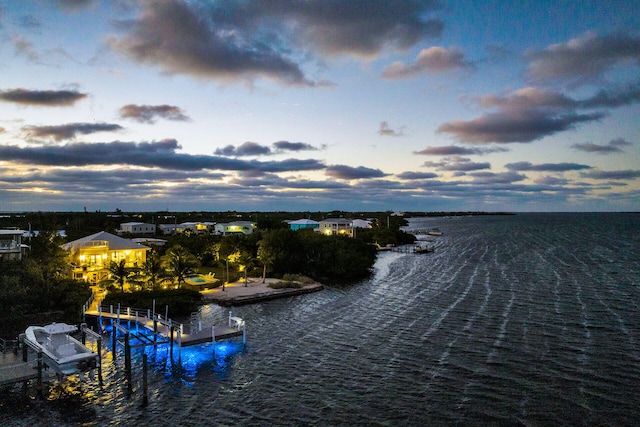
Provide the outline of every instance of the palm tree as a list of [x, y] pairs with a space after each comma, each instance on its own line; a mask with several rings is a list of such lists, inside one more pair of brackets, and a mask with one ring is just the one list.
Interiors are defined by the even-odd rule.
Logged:
[[272, 249], [269, 245], [267, 241], [263, 239], [258, 244], [257, 259], [263, 264], [263, 268], [262, 283], [265, 283], [266, 279], [266, 274], [268, 266], [272, 265], [275, 259]]
[[155, 253], [151, 253], [143, 264], [142, 267], [142, 273], [145, 278], [147, 286], [154, 290], [158, 288], [164, 279], [166, 275], [165, 270], [159, 257]]
[[122, 292], [124, 292], [124, 285], [129, 275], [129, 268], [125, 267], [126, 263], [125, 259], [122, 259], [118, 262], [112, 261], [108, 267], [111, 277], [112, 281], [119, 284], [121, 288]]
[[187, 277], [193, 273], [193, 269], [199, 265], [196, 257], [180, 245], [176, 245], [167, 251], [166, 255], [163, 258], [162, 264], [166, 269], [169, 276], [173, 278], [174, 281], [177, 281], [178, 287], [181, 287]]

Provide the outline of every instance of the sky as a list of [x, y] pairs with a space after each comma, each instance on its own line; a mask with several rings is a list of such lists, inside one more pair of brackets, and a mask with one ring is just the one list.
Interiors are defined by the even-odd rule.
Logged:
[[321, 211], [640, 211], [640, 3], [636, 0], [581, 1], [289, 0], [112, 0], [0, 0], [0, 211]]

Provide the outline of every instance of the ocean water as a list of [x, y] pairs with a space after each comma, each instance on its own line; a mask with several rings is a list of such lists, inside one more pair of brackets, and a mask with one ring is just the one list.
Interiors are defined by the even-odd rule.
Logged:
[[[347, 426], [502, 425], [640, 425], [640, 214], [521, 214], [513, 216], [485, 216], [450, 218], [426, 218], [411, 220], [410, 229], [440, 228], [444, 236], [432, 238], [433, 254], [381, 253], [370, 278], [349, 286], [331, 286], [319, 293], [234, 308], [233, 314], [247, 320], [247, 342], [244, 348], [237, 342], [182, 349], [182, 364], [171, 363], [166, 347], [134, 349], [134, 382], [131, 394], [126, 387], [121, 353], [115, 364], [105, 349], [103, 383], [73, 379], [50, 387], [44, 399], [36, 399], [32, 390], [23, 391], [19, 386], [0, 395], [9, 411], [0, 415], [2, 425], [140, 425], [171, 426], [225, 425], [246, 426], [297, 425]], [[148, 406], [142, 407], [141, 351], [146, 351], [150, 360]], [[207, 321], [223, 323], [228, 315], [227, 308], [203, 305], [201, 315]]]

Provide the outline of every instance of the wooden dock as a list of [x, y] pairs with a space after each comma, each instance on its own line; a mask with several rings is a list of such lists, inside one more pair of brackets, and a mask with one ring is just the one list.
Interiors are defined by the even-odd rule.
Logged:
[[[140, 342], [132, 346], [156, 345], [171, 342], [177, 343], [179, 347], [183, 347], [205, 343], [236, 337], [241, 337], [245, 338], [246, 326], [243, 320], [232, 316], [230, 311], [228, 325], [204, 325], [196, 319], [187, 325], [176, 322], [150, 310], [139, 310], [128, 308], [114, 310], [113, 306], [105, 307], [98, 306], [96, 310], [85, 311], [85, 316], [91, 316], [96, 317], [102, 329], [105, 320], [120, 324], [127, 324], [126, 330], [131, 333], [131, 337], [136, 339]], [[150, 339], [147, 333], [153, 333]], [[144, 329], [141, 334], [140, 328]]]
[[37, 360], [33, 357], [25, 363], [21, 357], [11, 352], [8, 353], [0, 353], [0, 386], [3, 386], [27, 381], [38, 378]]

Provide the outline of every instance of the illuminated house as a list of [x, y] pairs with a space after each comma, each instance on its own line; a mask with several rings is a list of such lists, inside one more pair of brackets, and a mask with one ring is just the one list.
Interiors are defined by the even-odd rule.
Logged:
[[150, 248], [139, 243], [103, 231], [65, 244], [61, 247], [69, 252], [72, 266], [72, 277], [90, 282], [96, 283], [109, 277], [108, 268], [111, 262], [119, 262], [124, 259], [126, 267], [140, 267], [146, 260], [146, 253]]
[[179, 224], [160, 224], [159, 227], [164, 235], [183, 234], [205, 234], [211, 231], [214, 227], [214, 223], [210, 222], [187, 222]]
[[347, 219], [343, 218], [329, 218], [331, 219], [326, 219], [319, 222], [319, 227], [315, 231], [322, 233], [326, 235], [345, 235], [353, 238], [353, 227], [352, 220]]
[[22, 236], [25, 231], [19, 230], [0, 230], [0, 262], [7, 260], [22, 260]]
[[120, 236], [124, 233], [133, 234], [155, 234], [156, 230], [156, 224], [150, 224], [139, 222], [128, 222], [120, 224], [120, 229], [116, 231]]
[[247, 234], [251, 234], [257, 227], [256, 223], [248, 221], [234, 221], [236, 222], [224, 223], [219, 223], [215, 225], [215, 230], [216, 234], [228, 235], [229, 234], [240, 234], [238, 233]]

